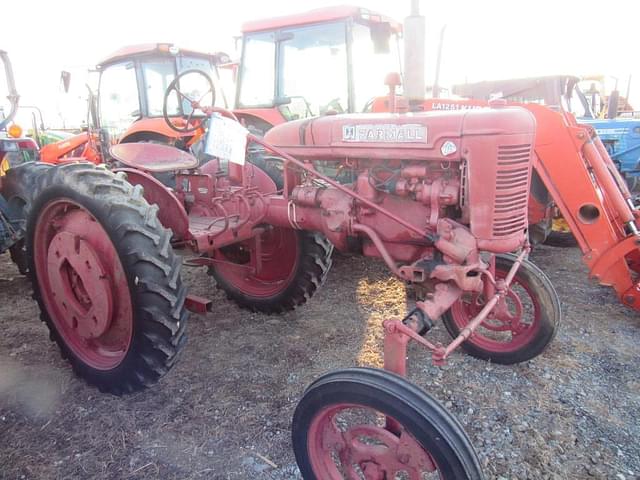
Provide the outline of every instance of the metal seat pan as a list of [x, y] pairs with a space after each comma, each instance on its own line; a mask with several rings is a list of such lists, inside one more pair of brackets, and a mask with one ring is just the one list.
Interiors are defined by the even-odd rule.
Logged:
[[198, 161], [194, 156], [175, 147], [167, 145], [151, 143], [123, 143], [111, 147], [110, 152], [112, 157], [116, 160], [129, 167], [138, 169], [153, 173], [157, 173], [193, 169], [198, 166]]

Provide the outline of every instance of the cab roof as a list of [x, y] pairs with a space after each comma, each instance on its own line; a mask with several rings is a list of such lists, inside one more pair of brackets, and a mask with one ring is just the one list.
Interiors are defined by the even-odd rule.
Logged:
[[398, 33], [402, 31], [402, 25], [388, 16], [383, 15], [364, 8], [346, 5], [342, 6], [328, 7], [316, 9], [302, 13], [257, 20], [246, 22], [242, 25], [242, 33], [248, 33], [261, 31], [276, 30], [281, 28], [302, 26], [303, 25], [327, 22], [351, 18], [363, 20], [372, 23], [382, 23], [386, 22], [390, 24], [393, 31]]
[[228, 55], [221, 52], [213, 53], [208, 53], [185, 49], [180, 48], [170, 43], [147, 43], [128, 46], [123, 47], [117, 50], [100, 62], [96, 67], [101, 68], [109, 64], [139, 56], [144, 56], [156, 54], [159, 55], [173, 56], [179, 54], [206, 58], [210, 60], [215, 64], [225, 63], [229, 61]]

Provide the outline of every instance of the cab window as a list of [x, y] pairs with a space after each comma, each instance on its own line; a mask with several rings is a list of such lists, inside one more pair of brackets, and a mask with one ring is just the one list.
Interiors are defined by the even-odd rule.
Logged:
[[243, 107], [272, 106], [274, 102], [275, 84], [275, 67], [276, 46], [274, 32], [248, 35], [245, 39], [244, 46], [243, 61], [241, 67], [240, 77], [242, 83], [238, 98], [238, 104]]
[[[148, 113], [149, 117], [157, 117], [163, 115], [163, 111], [164, 95], [167, 88], [175, 77], [175, 67], [173, 61], [158, 61], [152, 62], [144, 63], [142, 67], [145, 85]], [[178, 107], [179, 107], [175, 92], [173, 92], [168, 101], [168, 115], [179, 115]]]
[[107, 129], [112, 138], [116, 138], [126, 130], [141, 114], [139, 100], [135, 68], [132, 62], [110, 65], [103, 71], [100, 81], [100, 98], [99, 98], [101, 126]]

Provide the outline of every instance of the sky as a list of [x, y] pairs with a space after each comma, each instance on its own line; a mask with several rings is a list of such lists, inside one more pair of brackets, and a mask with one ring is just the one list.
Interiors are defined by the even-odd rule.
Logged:
[[[62, 112], [69, 111], [68, 104], [79, 102], [84, 94], [85, 71], [120, 46], [138, 43], [168, 42], [204, 51], [225, 51], [235, 56], [233, 37], [239, 35], [243, 21], [293, 13], [325, 6], [340, 4], [340, 0], [237, 0], [233, 1], [195, 0], [186, 1], [164, 0], [32, 0], [28, 2], [17, 2], [10, 15], [4, 15], [0, 35], [0, 48], [10, 52], [22, 105], [39, 105], [44, 112], [46, 125], [60, 126]], [[512, 1], [484, 0], [419, 0], [427, 22], [427, 83], [432, 83], [438, 39], [442, 26], [447, 25], [441, 70], [441, 84], [446, 87], [461, 82], [553, 74], [593, 75], [604, 74], [617, 77], [623, 96], [631, 74], [630, 100], [640, 110], [640, 65], [636, 24], [640, 14], [640, 1], [636, 0], [558, 0]], [[381, 12], [401, 21], [409, 14], [410, 0], [361, 0], [348, 3]], [[72, 94], [64, 95], [59, 91], [60, 70], [72, 71]]]

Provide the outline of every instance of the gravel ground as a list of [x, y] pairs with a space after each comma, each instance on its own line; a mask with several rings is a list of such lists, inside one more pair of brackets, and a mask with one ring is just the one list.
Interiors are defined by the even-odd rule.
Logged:
[[[381, 365], [381, 320], [405, 314], [409, 304], [403, 286], [388, 275], [383, 265], [367, 259], [338, 257], [325, 287], [305, 307], [283, 317], [269, 317], [240, 311], [214, 291], [214, 311], [204, 317], [192, 316], [189, 328], [189, 343], [179, 364], [157, 387], [125, 398], [102, 395], [73, 376], [40, 323], [27, 281], [19, 276], [7, 256], [0, 256], [0, 423], [0, 479], [94, 478], [259, 479], [299, 479], [290, 446], [289, 423], [295, 404], [305, 386], [326, 370], [355, 365]], [[427, 353], [414, 346], [410, 350], [410, 379], [438, 398], [461, 420], [478, 451], [488, 479], [640, 479], [640, 369], [639, 365], [640, 323], [638, 314], [619, 305], [611, 290], [589, 282], [578, 250], [542, 247], [531, 258], [550, 276], [563, 302], [564, 322], [554, 344], [541, 356], [526, 364], [509, 367], [492, 365], [456, 352], [445, 368], [431, 366]], [[195, 294], [212, 295], [212, 282], [202, 270], [186, 270], [185, 276]], [[441, 325], [429, 335], [442, 342], [448, 339]]]

